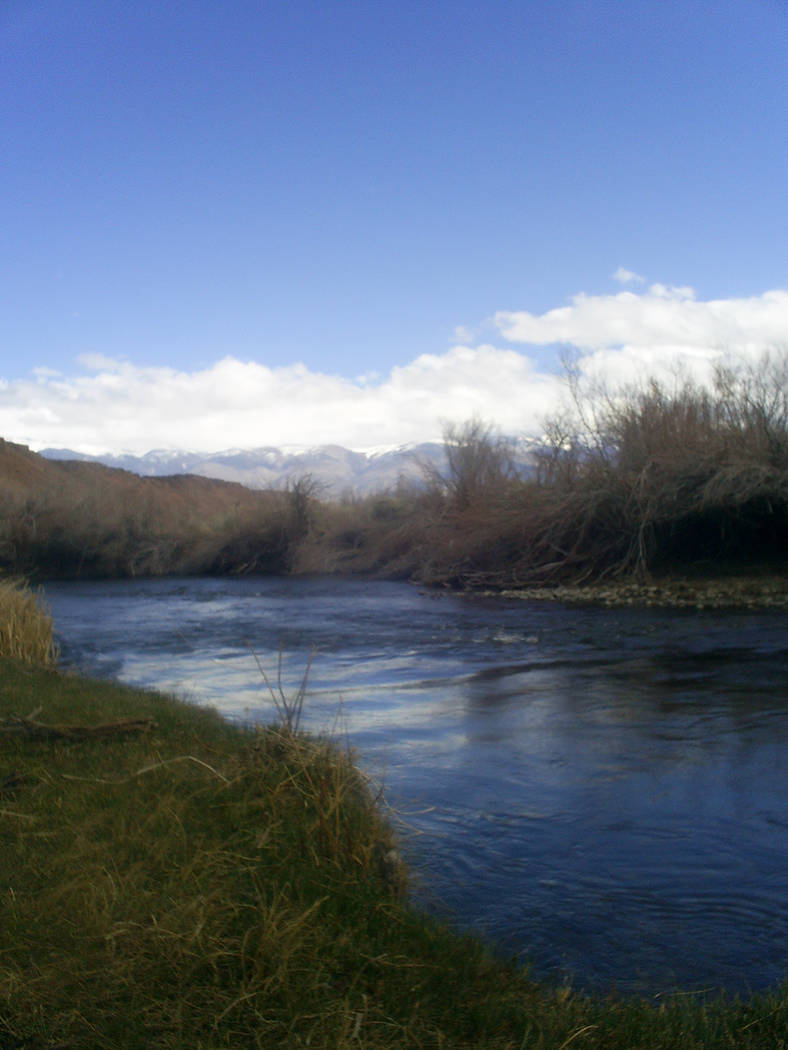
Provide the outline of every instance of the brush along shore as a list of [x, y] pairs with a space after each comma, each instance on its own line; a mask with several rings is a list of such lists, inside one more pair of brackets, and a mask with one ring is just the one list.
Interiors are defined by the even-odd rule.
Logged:
[[231, 725], [214, 712], [170, 698], [1, 658], [0, 663], [0, 1046], [3, 1050], [176, 1048], [305, 1047], [332, 1048], [546, 1048], [776, 1048], [788, 1046], [788, 987], [742, 1001], [696, 992], [646, 1000], [593, 997], [532, 981], [524, 970], [496, 958], [480, 943], [417, 911], [408, 902], [406, 872], [396, 860], [393, 828], [350, 754], [332, 742], [274, 727], [253, 729]]
[[[566, 406], [555, 416], [540, 422], [540, 439], [505, 437], [478, 418], [445, 425], [442, 456], [419, 463], [421, 478], [403, 478], [387, 491], [363, 496], [349, 492], [331, 496], [311, 474], [291, 478], [282, 491], [253, 492], [239, 485], [196, 477], [142, 478], [95, 464], [47, 461], [23, 447], [0, 440], [0, 571], [46, 578], [111, 578], [170, 575], [291, 573], [371, 575], [412, 580], [426, 586], [529, 590], [532, 597], [580, 583], [600, 585], [595, 589], [561, 590], [562, 601], [576, 593], [580, 600], [628, 601], [691, 605], [693, 599], [675, 589], [633, 591], [636, 582], [669, 572], [676, 576], [733, 565], [740, 571], [777, 565], [785, 576], [788, 527], [788, 348], [777, 348], [756, 361], [719, 360], [710, 383], [700, 384], [680, 375], [609, 390], [568, 362]], [[722, 594], [693, 602], [719, 607], [740, 602]], [[612, 587], [606, 581], [621, 581], [629, 590]]]

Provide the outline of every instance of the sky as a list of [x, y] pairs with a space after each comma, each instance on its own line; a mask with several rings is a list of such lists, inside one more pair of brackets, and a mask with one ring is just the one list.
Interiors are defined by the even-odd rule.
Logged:
[[535, 434], [564, 397], [561, 362], [567, 354], [612, 382], [638, 380], [675, 362], [701, 378], [722, 355], [753, 357], [788, 342], [788, 1], [779, 0], [270, 0], [0, 0], [0, 436], [39, 449], [54, 446], [91, 454], [171, 448], [197, 451], [333, 443], [363, 449], [436, 439], [446, 423], [478, 418], [509, 434]]

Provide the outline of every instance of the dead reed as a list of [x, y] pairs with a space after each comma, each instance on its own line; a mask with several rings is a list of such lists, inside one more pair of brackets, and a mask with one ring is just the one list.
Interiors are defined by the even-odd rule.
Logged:
[[52, 620], [43, 603], [41, 591], [33, 591], [25, 581], [20, 579], [0, 579], [0, 656], [12, 657], [30, 663], [51, 666], [57, 663], [58, 651], [54, 638], [54, 630]]

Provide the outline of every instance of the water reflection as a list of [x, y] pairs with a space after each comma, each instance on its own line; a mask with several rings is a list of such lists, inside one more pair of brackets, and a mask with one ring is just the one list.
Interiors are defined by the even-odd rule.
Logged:
[[373, 774], [385, 777], [388, 799], [407, 817], [407, 851], [421, 878], [420, 898], [491, 937], [506, 950], [532, 959], [539, 974], [572, 975], [576, 984], [663, 991], [673, 986], [724, 985], [733, 990], [762, 987], [782, 979], [788, 959], [788, 822], [785, 818], [788, 673], [785, 614], [579, 610], [501, 600], [427, 596], [406, 585], [325, 580], [166, 580], [52, 586], [47, 592], [67, 658], [92, 672], [174, 690], [246, 721], [269, 721], [274, 711], [248, 646], [273, 670], [282, 645], [286, 687], [296, 689], [312, 648], [317, 648], [304, 715], [308, 729], [341, 728]]

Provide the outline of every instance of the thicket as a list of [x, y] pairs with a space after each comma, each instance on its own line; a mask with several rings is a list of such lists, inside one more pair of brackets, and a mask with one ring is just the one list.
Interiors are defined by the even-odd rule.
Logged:
[[336, 565], [410, 575], [425, 582], [458, 585], [528, 585], [630, 578], [693, 568], [711, 573], [743, 564], [785, 566], [788, 529], [788, 354], [771, 354], [755, 365], [719, 366], [709, 387], [680, 377], [670, 384], [655, 381], [614, 393], [584, 384], [578, 373], [569, 373], [570, 402], [564, 413], [546, 421], [543, 441], [533, 447], [531, 476], [519, 472], [514, 446], [478, 420], [446, 429], [446, 469], [424, 468], [424, 485], [365, 506], [357, 513], [355, 527], [335, 507], [312, 532], [311, 568], [333, 551]]
[[566, 427], [566, 418], [550, 421], [546, 448], [539, 456], [538, 490], [548, 496], [545, 520], [532, 539], [535, 563], [550, 566], [552, 551], [558, 556], [561, 571], [579, 575], [648, 575], [652, 570], [686, 563], [709, 564], [784, 555], [788, 507], [788, 355], [765, 355], [758, 364], [719, 365], [710, 388], [680, 377], [669, 386], [652, 379], [640, 388], [630, 388], [615, 396], [603, 390], [585, 389], [577, 376], [569, 374], [575, 412], [569, 418], [575, 427]]

